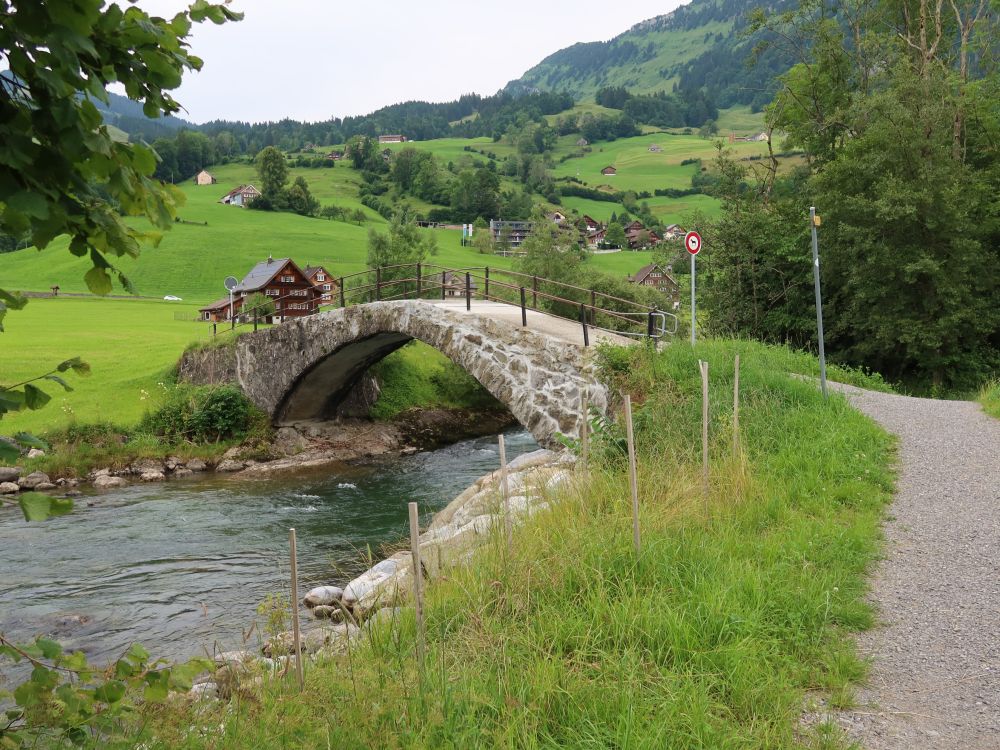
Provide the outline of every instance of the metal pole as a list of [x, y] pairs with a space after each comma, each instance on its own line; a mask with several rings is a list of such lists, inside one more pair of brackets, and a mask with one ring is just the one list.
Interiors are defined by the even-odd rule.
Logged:
[[647, 337], [651, 339], [654, 333], [654, 311], [650, 311], [648, 314], [647, 325]]
[[342, 276], [339, 281], [339, 287], [340, 307], [342, 308], [346, 307], [345, 298], [344, 278]]
[[692, 346], [695, 345], [696, 339], [696, 332], [695, 334], [696, 324], [695, 285], [696, 257], [693, 253], [691, 256], [691, 341]]
[[527, 327], [526, 310], [526, 292], [525, 287], [521, 286], [520, 289], [520, 303], [521, 307], [522, 327]]
[[810, 218], [812, 242], [813, 265], [818, 336], [821, 377], [821, 388], [824, 399], [828, 397], [827, 390], [824, 333], [823, 325], [819, 255], [815, 207], [810, 207]]
[[579, 310], [580, 310], [580, 319], [583, 330], [584, 347], [589, 347], [589, 337], [586, 310], [585, 305], [581, 303]]
[[234, 305], [233, 292], [234, 291], [230, 290], [230, 302], [229, 311], [230, 319], [233, 320], [235, 316]]
[[471, 273], [466, 271], [465, 278], [465, 287], [466, 305], [467, 311], [471, 311]]

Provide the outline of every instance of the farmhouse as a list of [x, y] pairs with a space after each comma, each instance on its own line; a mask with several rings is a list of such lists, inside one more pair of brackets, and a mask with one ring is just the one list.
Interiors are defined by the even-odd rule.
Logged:
[[656, 144], [654, 144], [649, 146], [648, 151], [654, 153], [661, 153], [663, 150], [661, 146]]
[[209, 185], [217, 183], [217, 179], [210, 173], [206, 170], [202, 170], [196, 175], [195, 179], [196, 185]]
[[633, 221], [624, 228], [628, 245], [630, 249], [635, 250], [643, 249], [659, 243], [663, 240], [655, 231], [647, 230], [641, 222], [637, 221]]
[[748, 141], [749, 140], [755, 142], [768, 142], [770, 139], [768, 132], [761, 132], [756, 135], [749, 137]]
[[670, 224], [664, 231], [664, 240], [675, 240], [683, 238], [686, 233], [683, 228], [676, 224]]
[[[466, 294], [466, 277], [464, 273], [456, 273], [450, 272], [444, 272], [443, 289], [444, 296], [451, 298], [465, 298]], [[470, 295], [474, 298], [478, 288], [476, 280], [470, 277], [469, 282]]]
[[602, 228], [603, 224], [594, 219], [588, 215], [583, 215], [580, 221], [585, 225], [587, 233], [592, 233]]
[[589, 141], [585, 138], [581, 138], [577, 140], [575, 145], [580, 147], [584, 147], [589, 145]]
[[344, 158], [344, 152], [340, 150], [335, 150], [330, 152], [325, 156], [329, 160], [337, 161]]
[[[228, 297], [219, 300], [199, 310], [202, 320], [213, 322], [231, 320], [233, 313], [238, 317], [246, 299], [255, 294], [262, 294], [273, 302], [275, 313], [260, 322], [279, 323], [290, 318], [301, 317], [316, 312], [321, 292], [299, 267], [290, 258], [274, 259], [270, 257], [265, 261], [256, 264], [233, 290], [233, 308], [231, 312]], [[329, 279], [328, 275], [324, 272], [324, 278]]]
[[605, 228], [599, 228], [593, 231], [592, 231], [587, 234], [587, 243], [588, 247], [595, 249], [601, 246], [605, 242], [607, 231]]
[[[216, 323], [230, 320], [230, 310], [229, 312], [230, 300], [228, 296], [199, 309], [200, 319], [209, 322]], [[238, 311], [241, 306], [241, 301], [234, 298], [233, 307]]]
[[339, 291], [339, 286], [335, 278], [323, 266], [306, 266], [303, 272], [306, 278], [312, 283], [318, 294], [318, 304], [330, 304], [332, 301], [332, 293]]
[[402, 143], [407, 141], [406, 136], [399, 134], [378, 135], [378, 144], [395, 143]]
[[617, 173], [617, 169], [613, 166], [609, 165], [601, 170], [602, 175], [609, 176], [615, 176]]
[[551, 213], [547, 214], [547, 218], [551, 221], [556, 224], [561, 224], [566, 221], [567, 216], [558, 210]]
[[643, 267], [633, 276], [628, 276], [627, 280], [631, 283], [653, 288], [665, 294], [673, 301], [679, 301], [679, 283], [672, 276], [672, 269], [669, 265], [665, 268], [653, 262]]
[[234, 205], [244, 207], [261, 196], [261, 192], [252, 185], [241, 185], [222, 197], [219, 202], [226, 205]]

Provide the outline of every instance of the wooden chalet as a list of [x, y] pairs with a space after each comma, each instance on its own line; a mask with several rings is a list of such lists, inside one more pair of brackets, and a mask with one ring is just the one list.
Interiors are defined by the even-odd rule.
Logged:
[[617, 169], [613, 166], [609, 165], [601, 170], [601, 174], [605, 176], [615, 176], [617, 173]]
[[217, 183], [217, 179], [210, 173], [206, 170], [202, 170], [196, 175], [195, 179], [196, 185], [209, 185]]
[[334, 294], [339, 292], [339, 285], [335, 277], [327, 270], [321, 266], [306, 266], [303, 272], [305, 276], [313, 285], [319, 295], [317, 299], [318, 304], [332, 304]]
[[635, 284], [653, 288], [665, 294], [674, 302], [679, 301], [680, 286], [672, 275], [672, 269], [669, 265], [665, 268], [653, 262], [643, 267], [633, 276], [626, 277], [629, 282]]
[[221, 198], [219, 202], [226, 205], [232, 205], [244, 207], [261, 196], [261, 192], [252, 185], [241, 185], [232, 190]]
[[587, 234], [587, 246], [595, 249], [601, 246], [606, 241], [607, 229], [602, 227]]
[[402, 143], [407, 141], [406, 136], [399, 134], [378, 135], [378, 144], [395, 143]]
[[320, 294], [301, 268], [289, 258], [275, 259], [270, 257], [265, 261], [259, 263], [249, 272], [235, 289], [233, 294], [243, 299], [258, 292], [273, 300], [275, 313], [266, 320], [271, 323], [282, 322], [290, 318], [302, 317], [316, 312]]
[[[443, 286], [444, 288], [444, 296], [448, 298], [460, 298], [464, 299], [466, 295], [466, 277], [464, 273], [452, 272], [444, 272]], [[475, 278], [470, 278], [470, 291], [474, 298], [478, 289], [478, 285]]]
[[585, 224], [587, 232], [590, 233], [595, 232], [603, 227], [603, 224], [594, 219], [588, 215], [582, 215], [581, 220]]
[[[230, 298], [227, 296], [216, 301], [205, 307], [199, 308], [199, 316], [201, 320], [214, 323], [225, 322], [231, 320], [230, 309]], [[241, 300], [237, 300], [234, 296], [233, 305], [234, 309], [238, 311], [241, 305]]]

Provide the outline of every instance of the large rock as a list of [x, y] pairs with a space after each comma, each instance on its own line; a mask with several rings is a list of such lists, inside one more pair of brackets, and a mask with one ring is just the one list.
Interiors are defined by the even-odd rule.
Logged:
[[100, 489], [105, 489], [118, 488], [127, 486], [127, 481], [120, 477], [107, 475], [105, 474], [96, 477], [93, 482], [94, 487]]
[[48, 475], [43, 472], [36, 471], [18, 480], [19, 487], [24, 490], [33, 490], [40, 484], [52, 484]]
[[5, 481], [0, 483], [0, 494], [13, 494], [19, 492], [20, 488], [16, 482]]
[[272, 444], [277, 452], [287, 455], [293, 455], [301, 452], [309, 447], [309, 442], [307, 438], [302, 435], [294, 427], [282, 427], [277, 430]]
[[312, 589], [306, 594], [303, 600], [303, 604], [307, 607], [313, 607], [321, 605], [329, 605], [338, 602], [342, 599], [344, 592], [342, 588], [334, 586], [320, 586]]
[[146, 471], [143, 471], [140, 476], [140, 481], [147, 482], [153, 482], [164, 481], [166, 477], [163, 471], [153, 470]]
[[0, 466], [0, 482], [17, 482], [22, 472], [22, 468], [17, 466], [11, 467]]
[[44, 457], [46, 455], [45, 451], [37, 448], [31, 448], [27, 454], [27, 459], [32, 459]]
[[49, 482], [42, 482], [35, 485], [34, 490], [38, 492], [48, 492], [57, 489], [57, 485], [53, 483]]
[[247, 464], [243, 461], [230, 458], [226, 458], [218, 464], [214, 469], [218, 472], [231, 473], [243, 470]]
[[199, 459], [192, 459], [186, 463], [186, 468], [192, 472], [202, 472], [207, 469], [207, 465], [203, 460]]

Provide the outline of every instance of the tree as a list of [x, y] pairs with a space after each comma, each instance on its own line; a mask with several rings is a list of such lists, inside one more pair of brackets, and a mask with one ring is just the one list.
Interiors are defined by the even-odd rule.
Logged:
[[627, 240], [623, 227], [618, 222], [611, 222], [608, 225], [605, 237], [605, 242], [608, 246], [620, 248], [626, 246]]
[[[199, 70], [203, 62], [187, 50], [192, 24], [208, 20], [218, 24], [243, 17], [222, 5], [199, 0], [169, 20], [151, 16], [136, 6], [104, 5], [103, 0], [52, 0], [11, 4], [8, 0], [1, 4], [0, 53], [8, 68], [0, 76], [0, 232], [17, 236], [28, 235], [35, 246], [44, 249], [57, 235], [68, 234], [73, 255], [90, 257], [91, 267], [84, 279], [92, 292], [105, 295], [112, 290], [111, 274], [116, 274], [126, 290], [133, 291], [126, 277], [116, 270], [107, 256], [138, 256], [141, 241], [158, 241], [159, 235], [125, 221], [124, 216], [145, 216], [156, 229], [171, 227], [181, 193], [151, 178], [158, 162], [155, 151], [145, 144], [114, 141], [93, 101], [108, 102], [107, 86], [120, 83], [129, 99], [142, 102], [144, 113], [151, 118], [177, 112], [181, 107], [168, 93], [180, 84], [184, 70]], [[0, 297], [0, 319], [10, 302]]]
[[303, 176], [297, 176], [292, 186], [285, 191], [285, 200], [290, 210], [301, 215], [308, 216], [315, 216], [319, 210], [319, 202], [316, 198], [312, 196], [308, 185]]
[[260, 151], [256, 159], [257, 172], [261, 182], [261, 193], [264, 198], [276, 207], [282, 202], [282, 194], [288, 179], [288, 167], [283, 153], [274, 146], [268, 146]]
[[246, 297], [243, 301], [240, 311], [240, 315], [252, 320], [255, 319], [261, 321], [275, 314], [275, 305], [272, 299], [263, 294], [257, 292]]
[[[368, 235], [368, 249], [366, 263], [369, 269], [382, 268], [381, 277], [383, 281], [412, 277], [415, 271], [410, 268], [387, 268], [385, 267], [416, 264], [437, 253], [437, 243], [436, 236], [429, 232], [422, 234], [413, 222], [408, 210], [404, 208], [393, 215], [388, 233], [384, 234], [370, 228]], [[392, 286], [384, 293], [388, 296], [401, 295], [411, 289], [409, 284], [401, 285], [397, 284]]]

